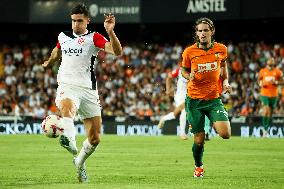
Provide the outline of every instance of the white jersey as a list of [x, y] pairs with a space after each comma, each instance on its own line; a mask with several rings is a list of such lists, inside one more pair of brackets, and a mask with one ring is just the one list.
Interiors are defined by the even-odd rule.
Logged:
[[88, 32], [88, 31], [84, 34], [79, 36], [71, 32], [61, 32], [58, 37], [57, 48], [61, 49], [62, 55], [62, 59], [61, 64], [58, 71], [57, 80], [58, 84], [62, 83], [69, 84], [94, 89], [96, 89], [96, 78], [95, 74], [96, 58], [97, 55], [100, 50], [104, 49], [105, 44], [108, 40], [100, 34], [96, 32]]
[[171, 72], [171, 76], [174, 78], [178, 78], [177, 82], [177, 86], [174, 98], [175, 102], [175, 105], [178, 106], [183, 103], [184, 103], [186, 97], [187, 91], [187, 84], [188, 80], [183, 77], [181, 71], [180, 67], [179, 69], [178, 67], [177, 69]]

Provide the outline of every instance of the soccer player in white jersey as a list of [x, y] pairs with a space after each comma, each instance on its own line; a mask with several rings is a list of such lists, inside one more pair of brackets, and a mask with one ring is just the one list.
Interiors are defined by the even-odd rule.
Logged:
[[180, 67], [176, 68], [176, 69], [169, 73], [166, 82], [166, 93], [167, 95], [171, 95], [173, 90], [172, 84], [172, 80], [178, 77], [176, 90], [174, 96], [174, 103], [175, 107], [174, 111], [162, 116], [159, 122], [158, 127], [161, 128], [164, 126], [165, 121], [174, 119], [180, 114], [179, 120], [180, 130], [180, 138], [184, 140], [188, 140], [188, 137], [185, 130], [186, 126], [186, 122], [185, 101], [187, 90], [187, 81], [183, 76], [182, 78]]
[[[58, 42], [56, 46], [52, 51], [48, 60], [43, 63], [44, 67], [59, 60], [61, 57], [61, 62], [57, 77], [58, 87], [55, 102], [61, 113], [64, 130], [64, 134], [60, 136], [59, 141], [62, 146], [75, 156], [73, 162], [77, 169], [77, 175], [80, 182], [87, 182], [87, 176], [85, 166], [85, 160], [94, 152], [100, 141], [101, 121], [101, 107], [98, 92], [95, 73], [96, 57], [99, 51], [102, 50], [117, 56], [121, 55], [122, 49], [120, 42], [114, 31], [115, 21], [115, 17], [111, 14], [105, 15], [104, 26], [110, 40], [110, 41], [97, 32], [92, 32], [87, 29], [90, 20], [88, 8], [83, 4], [78, 4], [72, 8], [70, 13], [72, 22], [72, 32], [61, 32], [58, 37]], [[74, 121], [73, 119], [77, 111], [83, 121], [85, 127], [87, 138], [83, 143], [83, 146], [78, 155], [78, 150], [76, 146]]]

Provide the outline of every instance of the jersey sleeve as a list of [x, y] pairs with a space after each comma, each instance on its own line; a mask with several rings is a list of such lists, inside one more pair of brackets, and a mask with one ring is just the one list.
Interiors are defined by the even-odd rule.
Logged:
[[93, 36], [93, 40], [94, 46], [95, 46], [102, 49], [105, 47], [105, 43], [109, 41], [102, 35], [97, 32], [95, 32]]
[[173, 78], [174, 78], [178, 77], [179, 73], [179, 68], [178, 68], [174, 70], [169, 73], [169, 75]]
[[61, 46], [58, 40], [56, 46], [58, 49], [61, 49]]
[[226, 61], [228, 57], [227, 48], [225, 45], [221, 44], [220, 45], [220, 51], [221, 49], [220, 57], [222, 62]]
[[61, 45], [60, 42], [61, 40], [59, 39], [62, 39], [62, 35], [64, 35], [64, 33], [62, 32], [60, 32], [57, 39], [56, 48], [61, 49]]
[[189, 54], [188, 49], [185, 49], [182, 55], [182, 64], [181, 64], [183, 68], [190, 69], [191, 65], [191, 62]]

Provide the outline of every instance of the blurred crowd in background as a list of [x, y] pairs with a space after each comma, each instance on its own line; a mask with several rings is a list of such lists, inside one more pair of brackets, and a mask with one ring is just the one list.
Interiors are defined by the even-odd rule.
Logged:
[[[172, 44], [142, 44], [134, 43], [123, 46], [123, 55], [119, 57], [115, 57], [102, 52], [99, 53], [96, 69], [96, 73], [101, 101], [103, 116], [115, 116], [136, 117], [140, 119], [150, 117], [154, 120], [158, 120], [160, 116], [172, 110], [173, 108], [173, 96], [167, 96], [165, 92], [165, 83], [168, 72], [176, 68], [179, 64], [182, 51], [185, 48], [178, 43]], [[0, 115], [24, 115], [41, 118], [49, 114], [57, 113], [57, 108], [54, 102], [57, 86], [56, 77], [59, 64], [55, 64], [47, 68], [42, 67], [43, 60], [47, 58], [50, 54], [52, 47], [42, 46], [35, 44], [30, 44], [23, 46], [13, 46], [3, 45], [0, 49]], [[257, 81], [257, 75], [260, 69], [265, 66], [267, 59], [272, 56], [276, 59], [278, 67], [283, 71], [284, 65], [284, 48], [283, 44], [273, 44], [242, 42], [235, 44], [231, 42], [227, 43], [229, 59], [228, 59], [230, 82], [233, 90], [231, 95], [223, 94], [222, 98], [226, 108], [231, 116], [257, 116], [261, 114], [261, 104], [259, 100], [259, 87]], [[280, 87], [279, 100], [274, 115], [284, 116], [284, 91]]]

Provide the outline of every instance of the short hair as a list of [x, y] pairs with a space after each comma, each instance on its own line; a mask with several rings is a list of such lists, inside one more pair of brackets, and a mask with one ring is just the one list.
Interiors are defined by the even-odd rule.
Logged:
[[90, 14], [88, 9], [86, 5], [82, 3], [78, 4], [75, 4], [77, 5], [73, 6], [70, 12], [70, 15], [77, 14], [82, 14], [87, 17], [89, 17]]
[[197, 26], [202, 23], [207, 24], [208, 24], [209, 27], [212, 32], [215, 32], [215, 27], [213, 21], [211, 19], [204, 17], [197, 19], [195, 23], [195, 30], [197, 30]]

